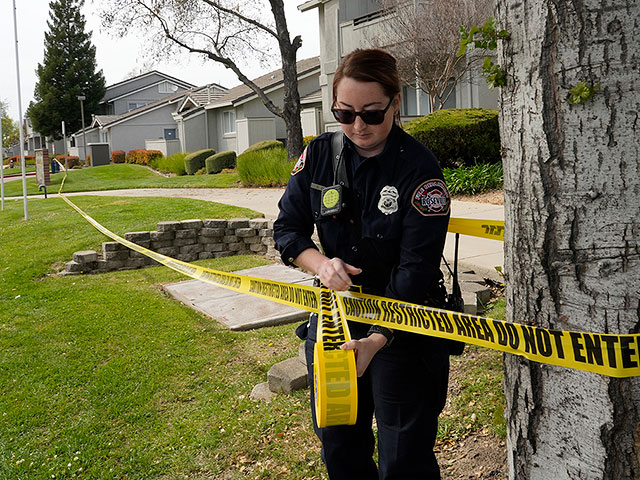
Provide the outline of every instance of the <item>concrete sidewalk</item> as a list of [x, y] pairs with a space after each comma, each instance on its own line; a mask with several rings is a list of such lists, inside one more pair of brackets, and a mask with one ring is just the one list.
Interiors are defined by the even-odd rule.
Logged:
[[[285, 189], [280, 188], [230, 188], [224, 189], [192, 188], [178, 188], [174, 189], [131, 189], [68, 193], [69, 197], [79, 195], [146, 197], [171, 197], [190, 198], [216, 202], [248, 208], [263, 213], [266, 218], [275, 219], [278, 214], [277, 204]], [[502, 279], [496, 270], [496, 266], [503, 267], [503, 243], [499, 241], [462, 235], [460, 235], [459, 264], [461, 271], [473, 270], [479, 275], [498, 280]], [[496, 205], [472, 202], [454, 201], [452, 203], [452, 217], [495, 220], [504, 220], [504, 206]], [[445, 248], [445, 256], [450, 263], [453, 259], [455, 236], [448, 233]], [[29, 197], [30, 198], [44, 198], [43, 194]], [[56, 197], [58, 194], [50, 194], [49, 197]]]

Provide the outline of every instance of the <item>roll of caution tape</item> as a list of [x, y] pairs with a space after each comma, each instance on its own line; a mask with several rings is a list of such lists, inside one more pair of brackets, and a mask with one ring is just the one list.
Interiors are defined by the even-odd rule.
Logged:
[[355, 360], [355, 354], [353, 350], [341, 350], [340, 346], [351, 339], [347, 325], [338, 308], [336, 295], [325, 287], [321, 287], [321, 309], [318, 317], [317, 334], [317, 340], [314, 347], [314, 397], [316, 422], [319, 427], [324, 427], [338, 425], [354, 425], [357, 418], [357, 376]]

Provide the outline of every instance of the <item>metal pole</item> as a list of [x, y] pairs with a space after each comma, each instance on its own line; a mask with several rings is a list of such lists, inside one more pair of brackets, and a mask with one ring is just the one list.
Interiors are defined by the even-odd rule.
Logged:
[[81, 120], [82, 124], [83, 140], [83, 149], [84, 159], [83, 159], [86, 165], [86, 149], [87, 145], [86, 142], [85, 125], [84, 118], [83, 101], [87, 98], [83, 95], [79, 95], [81, 96], [78, 96], [78, 100], [80, 100], [81, 108]]
[[62, 125], [63, 143], [63, 150], [65, 162], [64, 163], [65, 165], [65, 169], [68, 169], [67, 151], [66, 146], [66, 140], [65, 123], [66, 122], [62, 121]]
[[20, 148], [22, 175], [24, 211], [25, 220], [28, 220], [28, 207], [27, 196], [26, 173], [26, 165], [24, 151], [24, 143], [23, 122], [21, 100], [20, 73], [17, 26], [16, 4], [15, 0], [13, 0], [13, 7], [14, 11], [13, 14], [15, 41], [16, 63], [17, 86], [18, 94], [19, 128]]
[[0, 118], [0, 185], [1, 211], [4, 211], [4, 173], [3, 175], [4, 167], [4, 152], [2, 132], [2, 124]]

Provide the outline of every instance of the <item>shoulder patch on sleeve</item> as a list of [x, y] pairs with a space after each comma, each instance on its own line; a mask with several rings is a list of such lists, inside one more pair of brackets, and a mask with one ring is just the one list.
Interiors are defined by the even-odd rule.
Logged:
[[295, 175], [304, 169], [306, 160], [307, 150], [308, 146], [307, 148], [306, 146], [303, 152], [299, 158], [292, 171], [291, 172], [291, 176]]
[[443, 216], [448, 214], [450, 210], [450, 196], [447, 188], [443, 180], [439, 179], [431, 179], [424, 182], [417, 187], [412, 196], [411, 201], [412, 205], [424, 216]]

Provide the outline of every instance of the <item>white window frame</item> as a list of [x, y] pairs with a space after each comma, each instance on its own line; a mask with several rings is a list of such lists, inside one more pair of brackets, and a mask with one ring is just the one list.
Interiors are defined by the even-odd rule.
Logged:
[[147, 103], [143, 102], [128, 102], [128, 107], [127, 105], [128, 111], [131, 111], [136, 109], [147, 105]]
[[158, 85], [158, 89], [159, 93], [164, 94], [170, 94], [175, 93], [178, 89], [178, 87], [174, 84], [168, 81], [164, 81]]
[[228, 110], [223, 112], [223, 132], [226, 136], [226, 134], [236, 134], [236, 114], [235, 110]]

